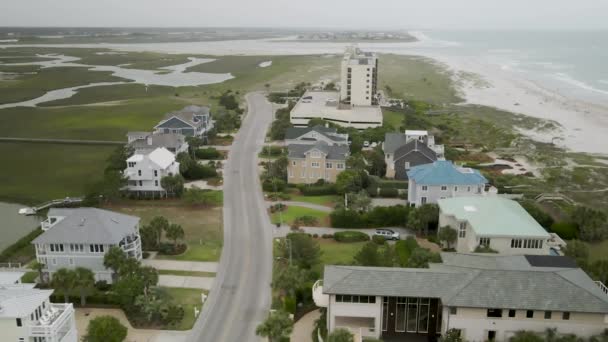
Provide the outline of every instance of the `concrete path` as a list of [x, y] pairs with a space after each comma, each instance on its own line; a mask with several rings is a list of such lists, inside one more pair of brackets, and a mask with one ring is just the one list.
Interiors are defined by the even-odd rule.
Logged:
[[213, 148], [219, 151], [230, 151], [231, 147], [231, 145], [226, 145], [228, 146], [222, 145], [205, 145], [201, 148]]
[[274, 202], [268, 202], [268, 207], [275, 204], [282, 203], [288, 206], [294, 206], [303, 207], [311, 209], [330, 213], [334, 210], [333, 209], [329, 207], [321, 205], [306, 202], [288, 201], [278, 201]]
[[96, 317], [108, 315], [117, 318], [122, 324], [128, 328], [128, 335], [124, 342], [187, 342], [190, 331], [152, 330], [154, 329], [137, 329], [133, 328], [122, 310], [118, 309], [86, 308], [77, 308], [76, 310], [75, 317], [79, 340], [85, 335], [89, 322]]
[[187, 288], [194, 289], [198, 289], [211, 290], [215, 277], [204, 277], [188, 276], [166, 275], [159, 275], [159, 285], [165, 287]]
[[298, 320], [294, 325], [292, 333], [290, 337], [291, 341], [298, 342], [312, 342], [312, 333], [314, 329], [314, 323], [320, 316], [320, 310], [315, 310], [308, 313]]
[[[344, 231], [357, 231], [362, 232], [367, 234], [371, 237], [375, 232], [377, 228], [342, 228], [320, 227], [300, 227], [299, 229], [306, 233], [311, 234], [316, 234], [320, 235], [325, 234], [333, 234], [337, 232]], [[292, 232], [291, 227], [284, 225], [279, 228], [275, 226], [272, 227], [273, 231], [273, 236], [276, 238], [281, 237], [285, 237], [287, 234]], [[400, 238], [403, 239], [407, 238], [409, 236], [415, 236], [414, 232], [406, 228], [398, 227], [384, 227], [384, 229], [390, 229], [400, 233]]]
[[153, 267], [160, 270], [188, 271], [195, 272], [207, 272], [216, 273], [218, 269], [218, 262], [206, 262], [184, 261], [167, 260], [155, 259], [142, 259], [142, 265], [147, 266]]

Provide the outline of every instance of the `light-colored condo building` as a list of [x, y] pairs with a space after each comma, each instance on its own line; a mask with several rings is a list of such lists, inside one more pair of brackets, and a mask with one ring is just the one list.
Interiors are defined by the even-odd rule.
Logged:
[[62, 268], [73, 269], [77, 267], [82, 267], [92, 270], [95, 274], [96, 281], [102, 281], [112, 282], [112, 271], [104, 267], [103, 263], [104, 255], [112, 246], [119, 246], [129, 257], [141, 260], [142, 256], [141, 241], [139, 233], [139, 226], [140, 218], [106, 210], [94, 208], [76, 208], [72, 209], [50, 208], [47, 219], [40, 224], [44, 232], [33, 240], [36, 252], [36, 257], [39, 262], [45, 265], [43, 272], [45, 277], [52, 278], [52, 274]]
[[54, 290], [35, 289], [33, 284], [18, 284], [4, 285], [0, 284], [0, 340], [8, 342], [78, 342], [73, 305], [68, 303], [64, 304], [50, 303], [50, 297]]
[[459, 233], [455, 247], [458, 253], [470, 253], [475, 251], [478, 247], [489, 248], [501, 254], [507, 254], [550, 255], [551, 236], [520, 204], [512, 200], [495, 196], [490, 197], [458, 197], [438, 200], [438, 205], [440, 210], [439, 221], [439, 227], [450, 227]]
[[378, 59], [375, 54], [361, 51], [355, 48], [348, 48], [341, 65], [341, 91], [307, 91], [299, 100], [290, 113], [290, 122], [296, 126], [307, 126], [310, 119], [319, 118], [332, 122], [341, 126], [364, 129], [382, 126], [383, 120], [381, 108], [377, 105]]
[[129, 191], [142, 193], [144, 194], [157, 193], [166, 195], [166, 191], [162, 188], [161, 183], [162, 178], [166, 176], [171, 176], [179, 174], [179, 162], [176, 161], [176, 156], [171, 152], [165, 148], [158, 148], [151, 152], [146, 154], [135, 154], [127, 159], [127, 169], [123, 172], [128, 181], [126, 189]]
[[474, 342], [491, 341], [507, 341], [518, 331], [523, 330], [544, 333], [548, 328], [556, 329], [558, 334], [575, 334], [581, 338], [602, 334], [608, 326], [608, 289], [600, 282], [595, 282], [570, 259], [565, 257], [532, 255], [506, 256], [472, 254], [442, 253], [442, 263], [432, 264], [426, 269], [343, 266], [325, 266], [324, 279], [313, 286], [313, 299], [318, 306], [327, 307], [327, 327], [330, 332], [343, 327], [355, 334], [357, 341], [362, 337], [382, 338], [393, 341], [408, 341], [435, 340], [452, 328], [466, 341]]
[[347, 145], [328, 145], [325, 141], [320, 141], [313, 145], [307, 144], [290, 144], [288, 147], [288, 183], [295, 184], [313, 184], [320, 180], [324, 180], [331, 183], [335, 182], [338, 175], [346, 169], [346, 160], [349, 154], [349, 149]]
[[377, 97], [378, 71], [378, 59], [375, 53], [369, 52], [364, 52], [355, 47], [348, 47], [345, 53], [341, 65], [341, 88], [340, 90], [341, 102], [358, 106], [370, 106], [378, 104]]
[[487, 179], [477, 170], [454, 165], [451, 161], [439, 160], [432, 163], [416, 166], [407, 171], [408, 179], [408, 203], [413, 206], [418, 206], [429, 203], [436, 204], [439, 199], [466, 196], [480, 196], [495, 195], [498, 191], [494, 188], [490, 188], [486, 190]]

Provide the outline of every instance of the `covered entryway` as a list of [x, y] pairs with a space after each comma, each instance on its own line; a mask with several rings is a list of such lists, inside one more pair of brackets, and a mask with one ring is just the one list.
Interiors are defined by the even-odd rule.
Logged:
[[438, 299], [434, 298], [400, 297], [384, 297], [382, 305], [382, 338], [386, 341], [436, 341], [437, 337], [437, 332], [440, 331], [441, 317], [441, 307]]

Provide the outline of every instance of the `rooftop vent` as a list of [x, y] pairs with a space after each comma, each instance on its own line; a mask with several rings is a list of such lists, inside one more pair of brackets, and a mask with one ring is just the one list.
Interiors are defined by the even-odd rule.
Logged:
[[85, 222], [86, 222], [86, 218], [82, 218], [79, 224], [79, 226], [84, 226]]
[[477, 208], [474, 206], [464, 206], [464, 210], [468, 212], [477, 212]]
[[119, 223], [117, 220], [112, 218], [111, 221], [117, 224]]

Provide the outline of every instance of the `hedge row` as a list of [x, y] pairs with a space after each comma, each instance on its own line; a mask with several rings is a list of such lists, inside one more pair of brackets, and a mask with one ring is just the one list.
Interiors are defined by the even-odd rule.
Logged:
[[370, 176], [369, 179], [369, 186], [370, 188], [393, 189], [407, 189], [408, 187], [408, 183], [407, 181], [395, 180], [385, 180], [380, 178], [376, 176]]
[[343, 232], [338, 232], [334, 233], [334, 239], [339, 242], [354, 242], [369, 241], [370, 237], [365, 233], [357, 231], [341, 231]]
[[203, 148], [201, 149], [197, 149], [195, 150], [195, 154], [196, 158], [206, 160], [213, 160], [222, 159], [222, 157], [221, 153], [214, 148]]
[[401, 267], [407, 267], [408, 261], [410, 256], [415, 249], [419, 247], [418, 242], [411, 236], [406, 239], [397, 241], [395, 245], [395, 249], [399, 263]]
[[336, 188], [334, 184], [327, 184], [323, 185], [302, 185], [297, 187], [303, 195], [308, 196], [316, 196], [333, 195], [337, 194]]
[[560, 237], [565, 240], [577, 239], [578, 235], [578, 228], [576, 224], [568, 222], [556, 222], [551, 225], [550, 230], [555, 233]]
[[396, 205], [398, 206], [382, 207], [374, 207], [368, 212], [362, 214], [356, 211], [347, 210], [341, 209], [333, 211], [330, 215], [332, 227], [339, 228], [369, 228], [403, 226], [405, 226], [410, 209], [410, 208], [403, 205]]

